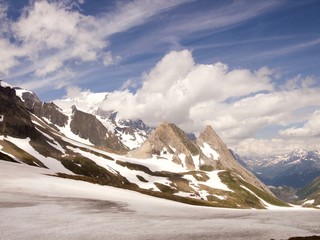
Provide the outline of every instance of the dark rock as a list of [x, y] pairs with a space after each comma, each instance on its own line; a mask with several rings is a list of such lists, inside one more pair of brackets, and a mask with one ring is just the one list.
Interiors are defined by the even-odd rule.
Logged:
[[0, 86], [0, 113], [3, 117], [3, 121], [0, 124], [0, 135], [10, 136], [14, 137], [23, 138], [31, 137], [29, 138], [33, 139], [39, 138], [40, 134], [35, 128], [32, 123], [30, 115], [24, 104], [16, 94], [14, 89], [9, 87], [4, 87]]
[[22, 94], [22, 96], [26, 108], [37, 116], [41, 118], [44, 117], [50, 120], [52, 124], [62, 127], [64, 127], [68, 122], [68, 117], [62, 113], [60, 108], [52, 102], [48, 103], [44, 102], [45, 103], [41, 102], [35, 93], [27, 91]]
[[127, 149], [116, 136], [105, 127], [94, 115], [77, 110], [74, 106], [73, 111], [73, 116], [70, 125], [71, 131], [82, 138], [87, 139], [96, 146], [100, 146], [110, 148], [110, 149], [122, 152], [127, 151]]

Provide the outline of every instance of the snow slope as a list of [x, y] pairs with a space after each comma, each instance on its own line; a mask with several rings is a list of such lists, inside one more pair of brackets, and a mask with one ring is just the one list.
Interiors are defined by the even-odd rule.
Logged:
[[0, 179], [0, 225], [1, 239], [11, 240], [44, 239], [52, 240], [61, 239], [94, 239], [98, 240], [107, 239], [191, 239], [256, 239], [261, 236], [265, 239], [286, 239], [293, 236], [301, 236], [320, 235], [320, 229], [319, 225], [320, 217], [319, 210], [302, 209], [296, 210], [285, 208], [285, 210], [244, 210], [220, 209], [187, 205], [153, 197], [126, 190], [92, 184], [85, 182], [58, 178], [46, 175], [52, 173], [51, 170], [32, 167], [24, 165], [0, 161], [1, 174]]

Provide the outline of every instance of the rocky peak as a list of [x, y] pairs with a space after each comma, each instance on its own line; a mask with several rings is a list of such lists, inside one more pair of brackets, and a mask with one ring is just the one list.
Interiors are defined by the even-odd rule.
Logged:
[[[130, 155], [136, 157], [145, 158], [149, 158], [153, 156], [160, 158], [171, 158], [172, 161], [185, 167], [188, 169], [194, 169], [199, 167], [199, 157], [200, 151], [196, 144], [190, 140], [186, 134], [179, 128], [175, 124], [169, 123], [162, 123], [153, 131], [147, 140], [143, 143], [141, 147], [131, 152]], [[197, 161], [194, 160], [197, 159]]]
[[21, 99], [24, 103], [26, 108], [31, 111], [33, 111], [35, 105], [41, 105], [42, 103], [38, 97], [34, 92], [29, 91], [19, 88], [15, 88], [16, 91], [19, 95]]
[[213, 129], [212, 126], [208, 125], [209, 126], [206, 126], [204, 131], [201, 133], [200, 134], [198, 138], [199, 142], [204, 142], [208, 143], [208, 144], [213, 146], [217, 151], [221, 151], [223, 149], [227, 148], [226, 144], [224, 143], [218, 135]]
[[201, 158], [204, 164], [214, 166], [214, 168], [224, 170], [230, 170], [234, 173], [239, 175], [248, 182], [260, 189], [269, 193], [272, 194], [268, 188], [256, 178], [253, 174], [238, 163], [226, 145], [222, 140], [215, 132], [211, 126], [206, 126], [205, 130], [200, 134], [197, 140], [198, 146], [202, 149], [207, 145], [213, 150], [219, 154], [219, 158], [215, 161], [212, 157], [204, 156], [202, 154]]
[[60, 108], [52, 102], [46, 103], [47, 102], [42, 102], [34, 92], [17, 87], [15, 87], [15, 90], [20, 99], [23, 101], [25, 107], [31, 112], [37, 116], [41, 118], [46, 118], [53, 124], [58, 126], [63, 127], [67, 124], [68, 120], [68, 117], [64, 114], [62, 112]]
[[0, 135], [8, 135], [13, 137], [24, 138], [29, 137], [32, 139], [38, 138], [39, 134], [32, 123], [29, 112], [25, 107], [24, 104], [18, 96], [17, 98], [15, 90], [8, 86], [4, 87], [0, 83], [0, 113], [2, 120], [0, 123]]

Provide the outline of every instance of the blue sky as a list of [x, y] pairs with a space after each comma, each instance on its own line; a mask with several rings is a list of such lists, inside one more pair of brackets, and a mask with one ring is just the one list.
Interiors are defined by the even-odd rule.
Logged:
[[[120, 29], [113, 34], [107, 34], [101, 39], [107, 43], [105, 47], [98, 50], [102, 52], [111, 52], [112, 56], [119, 56], [120, 61], [107, 67], [96, 59], [79, 63], [78, 59], [71, 59], [64, 62], [69, 71], [73, 73], [66, 82], [50, 88], [46, 85], [35, 89], [43, 100], [52, 100], [64, 94], [64, 84], [73, 84], [96, 91], [110, 91], [120, 88], [124, 82], [130, 79], [139, 80], [143, 71], [148, 71], [167, 53], [172, 50], [191, 49], [196, 62], [203, 63], [213, 63], [219, 61], [227, 64], [232, 68], [244, 68], [255, 69], [265, 66], [281, 70], [283, 81], [299, 74], [307, 76], [319, 76], [320, 72], [318, 60], [320, 52], [320, 2], [312, 0], [301, 1], [297, 0], [285, 1], [219, 1], [202, 0], [198, 1], [171, 1], [171, 6], [157, 11], [152, 16], [146, 17], [140, 12], [142, 20], [135, 24], [127, 23], [128, 27], [124, 30]], [[70, 7], [72, 11], [78, 12], [82, 15], [103, 19], [107, 15], [116, 12], [130, 1], [105, 1], [89, 0], [82, 4], [76, 1], [65, 1], [65, 8]], [[32, 63], [26, 57], [22, 57], [9, 71], [1, 75], [3, 79], [13, 83], [28, 82], [37, 78], [34, 74], [34, 69], [28, 69]], [[10, 22], [18, 22], [24, 8], [32, 8], [30, 1], [12, 0], [7, 2], [2, 1], [8, 8], [7, 14]], [[146, 1], [142, 4], [147, 10], [153, 1]], [[10, 36], [12, 42], [19, 42], [11, 31]], [[55, 73], [44, 76], [45, 77], [52, 77]], [[44, 57], [50, 55], [43, 52]]]
[[[121, 110], [124, 116], [143, 118], [152, 125], [164, 120], [175, 121], [187, 130], [198, 132], [201, 126], [200, 121], [215, 125], [218, 131], [227, 139], [240, 139], [247, 144], [251, 141], [258, 146], [257, 142], [282, 140], [285, 145], [297, 138], [306, 138], [318, 144], [319, 133], [313, 129], [312, 119], [317, 122], [319, 105], [317, 97], [320, 85], [320, 1], [314, 0], [240, 1], [200, 0], [196, 1], [184, 0], [166, 0], [160, 1], [138, 0], [127, 1], [75, 0], [46, 1], [0, 0], [0, 77], [11, 84], [21, 86], [35, 91], [43, 101], [47, 101], [62, 98], [75, 88], [83, 92], [114, 92], [114, 96], [121, 97], [120, 104], [132, 107], [128, 102], [134, 102], [140, 109], [135, 115], [126, 108]], [[155, 86], [166, 84], [173, 86], [183, 84], [188, 93], [188, 82], [195, 71], [204, 78], [203, 83], [213, 88], [222, 81], [226, 81], [221, 98], [194, 98], [193, 102], [184, 100], [173, 109], [164, 108], [150, 117], [145, 112], [155, 106], [146, 106], [141, 99], [148, 100], [145, 91], [154, 94], [158, 93]], [[281, 109], [271, 109], [259, 115], [244, 111], [248, 117], [244, 117], [240, 114], [230, 114], [221, 109], [228, 109], [235, 112], [240, 111], [240, 105], [262, 97], [266, 98], [262, 101], [268, 105], [286, 102]], [[197, 119], [192, 117], [201, 105], [213, 108], [216, 112], [198, 113], [204, 117]], [[218, 79], [206, 77], [205, 69], [199, 70], [202, 65], [217, 70]], [[175, 80], [166, 81], [166, 69], [177, 63], [181, 64], [171, 70]], [[174, 90], [168, 88], [158, 88], [163, 90], [162, 98], [171, 99], [166, 93]], [[243, 131], [233, 126], [233, 122], [243, 122]], [[117, 104], [105, 103], [105, 108], [120, 108]], [[185, 69], [185, 75], [178, 75], [173, 69]], [[293, 99], [300, 97], [302, 102], [293, 106]], [[282, 111], [287, 114], [272, 121], [271, 117], [280, 116]], [[196, 94], [206, 96], [205, 88]], [[186, 121], [172, 112], [180, 112]], [[284, 99], [269, 103], [270, 99], [280, 98]], [[202, 82], [195, 77], [192, 83]], [[237, 88], [237, 92], [225, 89]], [[220, 119], [214, 117], [215, 113], [220, 115]], [[303, 99], [306, 94], [312, 99]], [[249, 104], [246, 108], [258, 107]], [[252, 124], [253, 128], [247, 129], [248, 124]], [[239, 83], [229, 78], [239, 79]], [[295, 146], [301, 146], [295, 142], [291, 143]]]

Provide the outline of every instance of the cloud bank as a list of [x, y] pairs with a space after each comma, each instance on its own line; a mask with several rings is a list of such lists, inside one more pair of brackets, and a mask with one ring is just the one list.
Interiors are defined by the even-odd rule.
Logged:
[[[187, 131], [199, 133], [207, 124], [211, 124], [227, 143], [241, 154], [266, 154], [284, 151], [289, 148], [304, 147], [306, 142], [312, 137], [319, 136], [319, 111], [296, 115], [296, 111], [313, 105], [320, 109], [320, 89], [313, 86], [314, 79], [310, 77], [303, 78], [298, 76], [285, 82], [279, 88], [278, 74], [266, 66], [254, 71], [247, 69], [229, 69], [227, 65], [220, 62], [212, 64], [197, 64], [192, 57], [192, 52], [188, 50], [182, 51], [172, 51], [167, 54], [147, 73], [142, 76], [141, 87], [134, 93], [126, 89], [109, 93], [107, 99], [99, 106], [105, 110], [117, 110], [122, 118], [136, 118], [143, 119], [146, 123], [154, 126], [164, 121], [174, 122]], [[274, 134], [266, 139], [259, 139], [259, 134], [264, 138], [263, 131], [267, 128]], [[288, 127], [302, 122], [306, 123], [300, 128]], [[292, 137], [303, 137], [305, 140], [299, 141]], [[315, 144], [308, 145], [314, 148]]]

